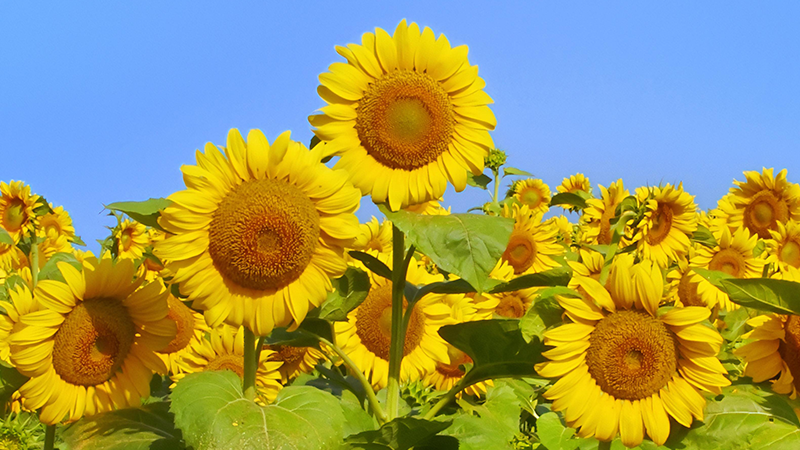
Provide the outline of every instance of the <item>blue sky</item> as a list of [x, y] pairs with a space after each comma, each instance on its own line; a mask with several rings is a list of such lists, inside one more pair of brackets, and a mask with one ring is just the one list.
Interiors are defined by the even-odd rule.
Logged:
[[[270, 140], [288, 128], [295, 139], [307, 143], [312, 135], [306, 117], [325, 104], [316, 94], [317, 76], [340, 59], [333, 47], [359, 41], [361, 33], [380, 27], [391, 31], [403, 17], [446, 35], [454, 45], [468, 44], [470, 63], [478, 64], [499, 123], [493, 135], [496, 145], [510, 154], [509, 164], [535, 173], [554, 189], [565, 176], [582, 171], [596, 186], [622, 178], [627, 187], [681, 181], [703, 209], [712, 208], [744, 170], [760, 170], [762, 166], [788, 169], [790, 181], [800, 182], [800, 2], [720, 2], [434, 2], [429, 0], [396, 2], [153, 2], [0, 2], [0, 180], [22, 179], [56, 205], [63, 205], [72, 215], [77, 231], [94, 251], [114, 220], [102, 214], [102, 205], [116, 201], [164, 197], [184, 187], [179, 166], [194, 163], [194, 151], [210, 141], [223, 145], [229, 128], [261, 128]], [[489, 200], [485, 192], [471, 188], [461, 193], [447, 192], [444, 202], [458, 212]], [[378, 211], [365, 198], [359, 215], [364, 220]]]

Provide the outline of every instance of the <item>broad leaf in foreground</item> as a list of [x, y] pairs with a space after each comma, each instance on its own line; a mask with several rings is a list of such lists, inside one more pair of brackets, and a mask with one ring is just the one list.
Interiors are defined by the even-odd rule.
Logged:
[[514, 448], [511, 443], [514, 437], [519, 431], [519, 421], [521, 405], [518, 397], [512, 388], [500, 382], [494, 387], [489, 389], [486, 400], [484, 404], [462, 409], [453, 417], [453, 424], [442, 433], [457, 438], [460, 444], [459, 450], [513, 450]]
[[724, 272], [698, 269], [692, 269], [727, 294], [733, 302], [746, 307], [774, 312], [780, 314], [800, 314], [800, 283], [791, 281], [765, 278], [755, 278], [743, 279], [733, 278]]
[[400, 417], [384, 424], [380, 429], [362, 432], [346, 438], [345, 443], [352, 449], [375, 450], [407, 450], [413, 447], [417, 449], [424, 448], [435, 448], [441, 450], [457, 450], [459, 447], [456, 439], [436, 435], [449, 426], [451, 422], [430, 421], [409, 417]]

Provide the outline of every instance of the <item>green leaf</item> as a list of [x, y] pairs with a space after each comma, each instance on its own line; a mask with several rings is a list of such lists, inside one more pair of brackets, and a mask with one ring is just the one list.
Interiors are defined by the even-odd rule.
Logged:
[[699, 224], [697, 230], [692, 234], [691, 240], [706, 246], [712, 249], [718, 245], [715, 238], [708, 228], [707, 228]]
[[705, 412], [704, 423], [698, 423], [690, 430], [681, 429], [681, 432], [674, 433], [665, 445], [671, 448], [734, 450], [743, 449], [795, 450], [800, 448], [800, 425], [792, 408], [782, 396], [760, 390], [753, 386], [745, 385], [735, 385], [723, 389], [723, 396], [708, 401]]
[[509, 377], [539, 377], [534, 369], [534, 364], [545, 360], [541, 355], [545, 347], [537, 338], [530, 342], [526, 342], [520, 330], [518, 320], [508, 320], [494, 319], [492, 320], [476, 321], [444, 326], [438, 332], [445, 340], [471, 357], [473, 361], [473, 367], [463, 377], [461, 384], [465, 387], [487, 379]]
[[72, 243], [79, 246], [84, 247], [86, 246], [85, 242], [82, 240], [80, 236], [76, 235], [71, 239], [71, 243]]
[[575, 429], [564, 426], [558, 414], [553, 412], [548, 412], [539, 417], [536, 423], [537, 434], [542, 444], [549, 450], [574, 450], [580, 445], [582, 440], [577, 439], [573, 439], [576, 431]]
[[171, 411], [175, 414], [175, 425], [182, 430], [186, 444], [197, 449], [228, 449], [245, 450], [290, 448], [299, 450], [334, 449], [339, 447], [345, 426], [346, 419], [337, 399], [332, 395], [309, 386], [287, 386], [280, 391], [274, 404], [262, 407], [244, 397], [241, 386], [242, 380], [232, 371], [212, 371], [190, 374], [180, 380], [173, 391]]
[[581, 210], [587, 207], [586, 199], [579, 195], [580, 194], [566, 192], [556, 194], [552, 197], [550, 202], [550, 206], [560, 206], [567, 205], [567, 206]]
[[513, 279], [508, 282], [498, 284], [490, 289], [490, 293], [494, 293], [511, 292], [532, 287], [566, 286], [569, 282], [571, 278], [571, 271], [567, 265], [542, 272], [524, 275]]
[[347, 321], [347, 314], [361, 304], [367, 296], [370, 286], [369, 278], [367, 274], [361, 270], [352, 267], [348, 267], [343, 276], [333, 281], [334, 291], [330, 293], [325, 301], [320, 307], [318, 317], [328, 321]]
[[488, 184], [492, 182], [492, 178], [484, 174], [474, 175], [469, 171], [467, 174], [467, 184], [471, 186], [486, 190], [488, 185]]
[[[366, 431], [347, 437], [344, 442], [352, 449], [377, 450], [407, 450], [413, 448], [425, 448], [426, 444], [440, 432], [447, 428], [452, 422], [429, 421], [410, 417], [400, 417], [386, 423], [377, 430]], [[458, 442], [453, 439], [445, 440], [437, 439], [438, 443], [446, 445], [440, 449], [458, 449]]]
[[82, 265], [74, 255], [69, 253], [59, 252], [52, 255], [39, 272], [39, 279], [42, 280], [47, 279], [56, 280], [64, 282], [65, 281], [57, 265], [58, 262], [67, 262], [78, 270], [82, 270]]
[[4, 361], [0, 360], [0, 405], [7, 403], [13, 394], [16, 391], [30, 379], [17, 371], [17, 369]]
[[126, 214], [141, 224], [155, 228], [164, 231], [157, 222], [160, 215], [160, 211], [172, 204], [170, 200], [162, 198], [151, 198], [145, 201], [139, 201], [115, 202], [105, 206], [106, 209]]
[[157, 450], [184, 449], [181, 439], [181, 432], [175, 429], [168, 402], [156, 402], [137, 408], [130, 408], [99, 414], [84, 418], [63, 428], [60, 433], [67, 450]]
[[386, 264], [375, 257], [367, 253], [359, 251], [348, 251], [350, 256], [360, 261], [370, 270], [374, 273], [390, 280], [392, 279], [391, 270]]
[[0, 244], [14, 246], [15, 244], [12, 237], [11, 236], [4, 228], [0, 227]]
[[312, 347], [319, 348], [319, 337], [323, 338], [333, 343], [333, 338], [330, 323], [324, 320], [315, 318], [306, 318], [295, 331], [289, 331], [285, 327], [274, 328], [272, 332], [264, 338], [264, 344], [269, 345], [283, 345], [297, 347]]
[[694, 268], [693, 270], [727, 294], [733, 302], [746, 307], [774, 312], [781, 314], [800, 314], [800, 283], [791, 281], [765, 278], [738, 279], [724, 272]]
[[555, 298], [556, 295], [563, 295], [573, 297], [582, 298], [582, 296], [575, 290], [559, 286], [545, 289], [541, 291], [535, 300], [533, 305], [520, 320], [520, 328], [525, 340], [529, 343], [535, 336], [541, 339], [544, 331], [549, 327], [561, 322], [563, 310]]
[[523, 170], [512, 167], [504, 167], [503, 172], [503, 177], [510, 176], [533, 176], [533, 174]]
[[520, 400], [513, 388], [500, 382], [497, 386], [489, 389], [485, 403], [460, 410], [453, 418], [453, 424], [442, 433], [457, 438], [460, 444], [460, 450], [514, 450], [511, 441], [519, 431], [519, 422], [521, 407]]
[[428, 256], [438, 267], [465, 280], [480, 293], [491, 288], [495, 283], [488, 275], [502, 255], [509, 241], [514, 222], [513, 219], [500, 217], [470, 214], [455, 214], [439, 216], [422, 215], [404, 211], [391, 212], [384, 205], [380, 205], [380, 209], [395, 226], [405, 233], [406, 239], [424, 254]]

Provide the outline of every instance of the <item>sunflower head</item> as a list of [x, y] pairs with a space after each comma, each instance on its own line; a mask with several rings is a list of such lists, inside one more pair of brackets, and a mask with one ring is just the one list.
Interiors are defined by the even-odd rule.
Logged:
[[577, 173], [575, 174], [563, 179], [561, 184], [557, 187], [557, 191], [561, 193], [574, 193], [581, 191], [591, 195], [591, 185], [589, 180], [583, 173]]
[[360, 225], [360, 232], [353, 243], [352, 248], [359, 251], [376, 251], [380, 253], [391, 252], [392, 248], [392, 223], [387, 220], [380, 222], [373, 216], [370, 222]]
[[116, 248], [117, 256], [120, 258], [137, 260], [142, 257], [145, 250], [150, 242], [146, 226], [134, 221], [124, 219], [120, 224], [113, 232], [113, 237]]
[[488, 131], [494, 129], [496, 120], [488, 106], [492, 101], [483, 91], [485, 83], [477, 74], [477, 67], [468, 63], [466, 46], [453, 48], [443, 34], [436, 38], [432, 30], [402, 20], [392, 36], [380, 28], [363, 35], [361, 45], [353, 44], [336, 49], [347, 61], [331, 64], [328, 72], [320, 75], [319, 95], [329, 104], [309, 119], [316, 135], [326, 143], [324, 152], [341, 156], [336, 166], [348, 171], [354, 184], [377, 203], [388, 203], [392, 210], [436, 199], [442, 196], [449, 181], [458, 192], [466, 188], [467, 170], [479, 175], [484, 169], [484, 158], [494, 146]]
[[581, 222], [583, 233], [582, 239], [586, 242], [591, 244], [595, 243], [605, 245], [612, 243], [613, 234], [611, 228], [611, 221], [616, 215], [616, 209], [623, 200], [630, 195], [629, 191], [624, 188], [623, 181], [619, 179], [607, 188], [599, 184], [599, 188], [601, 193], [601, 198], [591, 198], [587, 200], [587, 206], [583, 211]]
[[548, 186], [540, 179], [528, 179], [516, 181], [513, 185], [511, 189], [513, 197], [521, 204], [527, 206], [531, 212], [546, 213], [549, 209], [549, 205], [551, 197], [551, 192]]
[[674, 186], [669, 183], [662, 187], [641, 188], [637, 189], [637, 198], [640, 204], [644, 206], [645, 211], [644, 216], [637, 226], [632, 239], [644, 259], [652, 260], [661, 267], [665, 268], [672, 262], [677, 261], [679, 257], [685, 255], [691, 245], [690, 238], [697, 228], [697, 213], [693, 197], [683, 190], [682, 185]]
[[31, 193], [30, 185], [26, 185], [21, 181], [11, 181], [10, 183], [0, 182], [0, 227], [6, 230], [15, 242], [18, 242], [24, 234], [32, 231], [37, 221], [37, 217], [34, 210], [41, 197]]
[[525, 274], [543, 271], [558, 266], [557, 262], [551, 258], [562, 254], [566, 251], [563, 246], [557, 242], [558, 229], [552, 224], [542, 221], [542, 214], [538, 212], [534, 213], [527, 207], [515, 204], [511, 207], [505, 205], [502, 213], [504, 217], [513, 217], [515, 222], [509, 242], [502, 257], [514, 270], [515, 274]]

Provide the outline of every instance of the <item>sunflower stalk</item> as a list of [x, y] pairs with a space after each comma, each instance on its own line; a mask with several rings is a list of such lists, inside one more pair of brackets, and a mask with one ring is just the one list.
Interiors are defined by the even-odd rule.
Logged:
[[243, 386], [243, 391], [246, 398], [250, 400], [254, 400], [256, 396], [256, 373], [258, 365], [258, 355], [260, 351], [256, 346], [256, 341], [254, 333], [246, 327], [244, 329], [244, 363]]
[[403, 299], [406, 280], [407, 265], [410, 260], [405, 258], [404, 236], [403, 232], [393, 225], [393, 254], [392, 277], [392, 315], [391, 340], [389, 358], [387, 397], [387, 413], [390, 421], [399, 415], [400, 389], [399, 385], [400, 371], [403, 354], [407, 321], [404, 320]]
[[44, 450], [53, 450], [54, 448], [55, 437], [56, 425], [54, 424], [52, 425], [47, 425], [46, 428], [45, 433]]
[[34, 289], [38, 282], [39, 270], [39, 251], [35, 229], [31, 234], [30, 264], [31, 275], [32, 281], [32, 286]]

